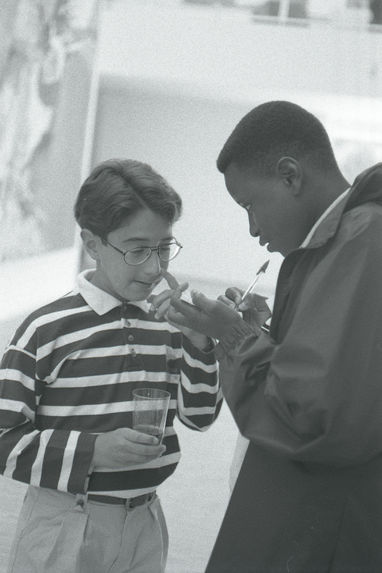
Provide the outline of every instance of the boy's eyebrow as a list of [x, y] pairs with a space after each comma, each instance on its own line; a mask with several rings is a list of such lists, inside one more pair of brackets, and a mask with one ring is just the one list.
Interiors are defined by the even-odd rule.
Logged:
[[[126, 243], [134, 241], [149, 242], [150, 242], [150, 238], [142, 237], [129, 237], [129, 238], [122, 241], [122, 243]], [[172, 235], [165, 237], [160, 241], [168, 241], [174, 239], [174, 236]]]

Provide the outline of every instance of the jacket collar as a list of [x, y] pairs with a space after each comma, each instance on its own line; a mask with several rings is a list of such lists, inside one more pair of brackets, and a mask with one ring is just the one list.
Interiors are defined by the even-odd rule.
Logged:
[[321, 215], [317, 221], [316, 221], [306, 237], [303, 242], [299, 247], [302, 248], [306, 247], [310, 242], [316, 231], [323, 221], [326, 220], [330, 213], [334, 210], [336, 206], [342, 202], [350, 191], [350, 187], [348, 187], [342, 194], [337, 197]]
[[303, 243], [305, 248], [316, 248], [320, 247], [333, 237], [337, 231], [344, 212], [348, 211], [359, 205], [370, 202], [382, 204], [382, 163], [379, 163], [362, 172], [355, 180], [349, 191], [343, 195], [317, 227], [311, 236], [307, 244]]
[[98, 315], [103, 315], [115, 308], [121, 306], [125, 302], [139, 308], [148, 314], [150, 305], [147, 300], [139, 301], [121, 301], [109, 293], [92, 284], [89, 280], [94, 271], [89, 269], [80, 273], [77, 278], [77, 285], [75, 291], [81, 294], [85, 301], [93, 311], [94, 310]]

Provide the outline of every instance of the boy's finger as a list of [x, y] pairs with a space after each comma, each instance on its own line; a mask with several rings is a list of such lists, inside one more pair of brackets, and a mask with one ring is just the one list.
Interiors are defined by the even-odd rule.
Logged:
[[194, 305], [178, 297], [174, 294], [171, 298], [171, 306], [178, 312], [186, 317], [188, 316], [193, 317], [199, 314], [198, 308]]
[[176, 290], [181, 292], [182, 293], [188, 289], [189, 285], [188, 281], [183, 283], [179, 284]]
[[179, 285], [173, 292], [172, 298], [175, 298], [180, 299], [182, 295], [182, 294], [188, 287], [189, 286], [188, 283], [183, 283]]
[[184, 291], [189, 287], [188, 283], [181, 283], [175, 290], [168, 289], [156, 295], [152, 295], [147, 299], [151, 304], [151, 310], [159, 309], [160, 306], [171, 298], [175, 294], [179, 298]]
[[139, 458], [146, 459], [146, 460], [153, 459], [162, 455], [166, 451], [166, 447], [163, 445], [152, 446], [139, 444], [132, 442], [126, 442], [125, 447], [125, 451], [129, 453], [129, 457], [134, 456], [139, 462]]
[[156, 445], [158, 444], [158, 439], [154, 436], [140, 432], [130, 428], [121, 428], [120, 433], [123, 437], [125, 439], [129, 441], [139, 443], [141, 444]]
[[148, 298], [148, 302], [150, 302], [152, 306], [153, 309], [158, 308], [160, 305], [171, 297], [173, 293], [173, 291], [169, 289], [166, 290], [156, 295], [152, 295]]
[[157, 319], [160, 318], [164, 317], [168, 309], [170, 304], [170, 300], [168, 299], [158, 306], [156, 308], [155, 316]]
[[170, 306], [169, 310], [168, 310], [166, 315], [166, 319], [169, 323], [174, 325], [177, 326], [188, 326], [188, 318], [184, 316], [181, 312], [175, 310], [173, 306], [172, 307]]
[[179, 285], [178, 281], [177, 280], [169, 271], [165, 270], [163, 270], [162, 273], [163, 276], [167, 282], [171, 289], [176, 290]]

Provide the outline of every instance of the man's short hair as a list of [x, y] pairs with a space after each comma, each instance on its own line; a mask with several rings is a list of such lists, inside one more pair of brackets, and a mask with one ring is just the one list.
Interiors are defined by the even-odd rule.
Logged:
[[110, 232], [120, 227], [128, 218], [145, 209], [149, 209], [160, 216], [169, 223], [174, 223], [180, 216], [182, 208], [182, 202], [180, 197], [164, 178], [160, 175], [149, 165], [138, 161], [127, 159], [110, 159], [99, 164], [93, 170], [80, 188], [74, 209], [75, 217], [80, 227], [88, 229], [105, 241]]
[[221, 151], [217, 160], [217, 167], [223, 174], [231, 162], [246, 168], [254, 168], [259, 175], [272, 175], [279, 159], [284, 156], [289, 156], [299, 160], [304, 159], [310, 162], [312, 167], [325, 170], [338, 169], [337, 164], [327, 132], [319, 120], [311, 113], [296, 104], [286, 101], [272, 101], [261, 104], [253, 109], [241, 119], [227, 140]]

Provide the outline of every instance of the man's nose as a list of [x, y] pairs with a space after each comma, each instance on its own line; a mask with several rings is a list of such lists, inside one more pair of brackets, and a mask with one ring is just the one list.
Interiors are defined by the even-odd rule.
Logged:
[[258, 226], [252, 213], [248, 213], [249, 229], [251, 236], [255, 237], [259, 236], [260, 232], [260, 230]]

